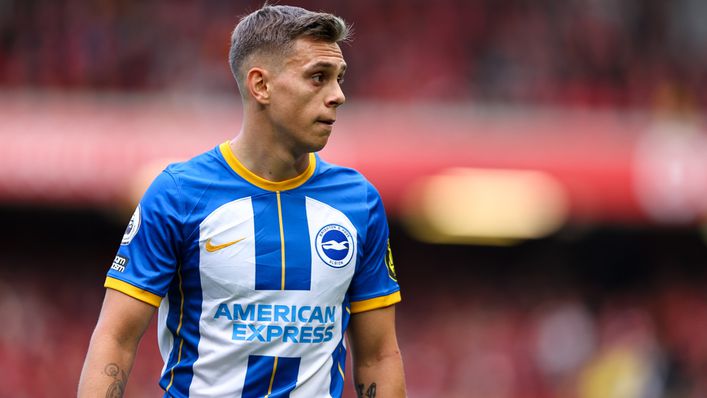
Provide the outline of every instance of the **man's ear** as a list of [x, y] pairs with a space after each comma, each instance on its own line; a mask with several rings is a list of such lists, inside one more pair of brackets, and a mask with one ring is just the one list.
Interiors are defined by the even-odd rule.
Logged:
[[248, 91], [255, 101], [263, 105], [269, 104], [270, 98], [269, 75], [267, 70], [258, 67], [254, 67], [247, 71], [246, 80], [246, 86]]

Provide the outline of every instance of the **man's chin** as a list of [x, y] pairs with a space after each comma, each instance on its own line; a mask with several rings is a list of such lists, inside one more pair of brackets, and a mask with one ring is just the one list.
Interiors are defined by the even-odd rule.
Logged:
[[327, 134], [327, 136], [320, 139], [314, 142], [308, 143], [310, 144], [308, 150], [308, 152], [318, 152], [325, 148], [328, 142], [329, 137]]

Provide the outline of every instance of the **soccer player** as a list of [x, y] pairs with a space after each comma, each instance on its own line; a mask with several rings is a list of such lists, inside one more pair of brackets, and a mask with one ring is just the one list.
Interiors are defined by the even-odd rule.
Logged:
[[267, 5], [240, 20], [231, 37], [230, 64], [244, 102], [243, 126], [236, 138], [188, 161], [168, 166], [152, 183], [134, 213], [106, 279], [106, 295], [82, 371], [78, 396], [122, 396], [134, 360], [136, 347], [157, 307], [159, 346], [165, 363], [159, 383], [168, 397], [341, 397], [346, 353], [345, 330], [352, 350], [354, 381], [359, 397], [405, 397], [403, 368], [394, 327], [394, 305], [401, 300], [388, 242], [388, 228], [381, 199], [375, 188], [356, 171], [330, 164], [314, 154], [325, 146], [336, 120], [337, 108], [346, 101], [340, 86], [347, 66], [338, 43], [347, 39], [349, 29], [343, 20], [330, 14], [312, 12], [296, 7]]

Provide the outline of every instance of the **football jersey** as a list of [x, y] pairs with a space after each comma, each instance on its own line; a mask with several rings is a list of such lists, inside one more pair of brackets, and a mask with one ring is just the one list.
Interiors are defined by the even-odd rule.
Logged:
[[247, 170], [233, 154], [227, 142], [186, 162], [170, 165], [155, 179], [136, 208], [104, 285], [158, 307], [158, 334], [160, 351], [165, 363], [159, 383], [169, 397], [341, 397], [343, 387], [346, 350], [344, 334], [351, 314], [388, 306], [401, 300], [388, 241], [388, 227], [381, 199], [374, 187], [355, 170], [327, 163], [311, 153], [308, 169], [295, 178], [280, 182], [267, 181]]

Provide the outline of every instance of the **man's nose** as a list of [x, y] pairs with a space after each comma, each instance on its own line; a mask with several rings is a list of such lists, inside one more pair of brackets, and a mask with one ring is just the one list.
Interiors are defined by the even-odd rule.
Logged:
[[327, 99], [326, 104], [329, 107], [337, 107], [341, 105], [345, 102], [346, 98], [343, 92], [339, 83], [336, 82], [332, 91]]

